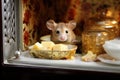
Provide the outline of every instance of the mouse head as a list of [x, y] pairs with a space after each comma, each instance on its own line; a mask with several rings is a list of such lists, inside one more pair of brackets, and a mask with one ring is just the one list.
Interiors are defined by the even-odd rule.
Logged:
[[53, 20], [50, 20], [46, 22], [46, 25], [48, 29], [52, 31], [52, 36], [55, 40], [56, 38], [56, 42], [58, 39], [58, 41], [62, 41], [63, 42], [68, 40], [70, 36], [73, 36], [70, 34], [73, 34], [73, 30], [76, 26], [76, 22], [72, 20], [73, 21], [69, 21], [68, 23], [61, 22], [57, 23]]

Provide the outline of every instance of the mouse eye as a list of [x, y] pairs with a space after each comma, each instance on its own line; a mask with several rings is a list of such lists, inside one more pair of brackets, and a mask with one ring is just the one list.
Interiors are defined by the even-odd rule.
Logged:
[[68, 33], [67, 29], [65, 32]]
[[61, 33], [59, 32], [61, 31], [56, 31], [57, 34]]

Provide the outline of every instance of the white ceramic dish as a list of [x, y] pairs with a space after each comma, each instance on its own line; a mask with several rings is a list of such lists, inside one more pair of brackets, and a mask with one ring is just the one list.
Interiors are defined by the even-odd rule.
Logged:
[[103, 46], [103, 47], [107, 54], [115, 58], [116, 59], [120, 60], [120, 40], [118, 39], [113, 39], [115, 40], [106, 41], [104, 45]]
[[117, 60], [113, 58], [107, 54], [102, 54], [97, 57], [101, 62], [113, 65], [120, 65], [120, 60]]
[[40, 39], [40, 40], [45, 41], [52, 41], [50, 39], [50, 35], [44, 35], [46, 36], [42, 36]]
[[[50, 37], [52, 36], [50, 35], [44, 35], [46, 36], [42, 36], [40, 37], [40, 41], [51, 41]], [[75, 44], [77, 44], [81, 43], [81, 36], [77, 36], [76, 39]]]

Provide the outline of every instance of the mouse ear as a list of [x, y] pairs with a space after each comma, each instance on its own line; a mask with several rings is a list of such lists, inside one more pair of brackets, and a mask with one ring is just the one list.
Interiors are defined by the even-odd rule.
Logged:
[[53, 30], [56, 25], [55, 21], [53, 20], [48, 20], [46, 23], [46, 25], [49, 30]]
[[76, 26], [76, 22], [74, 20], [70, 20], [72, 21], [69, 21], [69, 27], [73, 30]]

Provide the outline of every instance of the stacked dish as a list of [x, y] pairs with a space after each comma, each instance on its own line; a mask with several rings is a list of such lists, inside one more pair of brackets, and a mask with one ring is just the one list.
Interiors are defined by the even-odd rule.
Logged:
[[104, 49], [108, 55], [116, 59], [120, 60], [120, 39], [114, 39], [112, 40], [106, 41], [104, 45], [103, 46]]

